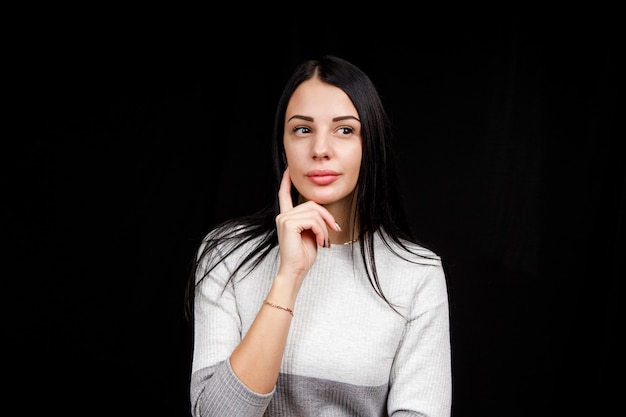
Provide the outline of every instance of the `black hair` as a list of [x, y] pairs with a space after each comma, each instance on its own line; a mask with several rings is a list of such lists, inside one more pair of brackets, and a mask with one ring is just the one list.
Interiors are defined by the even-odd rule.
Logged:
[[[284, 157], [283, 137], [286, 109], [291, 96], [300, 84], [317, 76], [321, 81], [339, 88], [345, 92], [355, 106], [361, 122], [362, 158], [357, 185], [355, 212], [350, 221], [358, 233], [357, 237], [361, 256], [371, 285], [376, 292], [391, 308], [396, 310], [383, 293], [379, 282], [375, 263], [373, 234], [381, 229], [384, 233], [379, 234], [387, 246], [393, 250], [388, 238], [410, 253], [406, 241], [421, 245], [412, 235], [403, 208], [398, 186], [391, 146], [392, 136], [391, 124], [377, 90], [370, 78], [357, 66], [341, 58], [331, 55], [327, 55], [317, 60], [308, 60], [299, 65], [289, 78], [279, 99], [275, 115], [272, 142], [273, 178], [276, 192], [273, 203], [256, 213], [220, 223], [203, 239], [188, 280], [186, 295], [187, 318], [193, 318], [195, 288], [203, 278], [233, 250], [255, 239], [256, 245], [241, 261], [232, 273], [230, 279], [247, 264], [253, 270], [278, 243], [275, 220], [280, 211], [277, 193], [286, 164]], [[205, 256], [214, 256], [203, 277], [197, 277], [197, 267]], [[296, 204], [297, 195], [292, 195]], [[223, 250], [217, 251], [218, 245]]]

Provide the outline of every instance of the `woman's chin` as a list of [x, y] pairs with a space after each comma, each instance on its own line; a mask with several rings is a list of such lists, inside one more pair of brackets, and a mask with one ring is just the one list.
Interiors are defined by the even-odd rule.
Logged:
[[308, 201], [312, 201], [323, 206], [331, 205], [336, 203], [343, 202], [350, 199], [353, 193], [344, 194], [343, 190], [337, 189], [338, 188], [331, 189], [331, 187], [319, 187], [322, 189], [314, 189], [316, 190], [307, 189], [302, 194], [298, 189], [298, 202], [301, 203]]
[[320, 205], [325, 206], [334, 204], [339, 202], [345, 199], [345, 197], [341, 198], [341, 197], [325, 195], [312, 195], [306, 196], [301, 194], [299, 200], [300, 203], [308, 201], [312, 201]]

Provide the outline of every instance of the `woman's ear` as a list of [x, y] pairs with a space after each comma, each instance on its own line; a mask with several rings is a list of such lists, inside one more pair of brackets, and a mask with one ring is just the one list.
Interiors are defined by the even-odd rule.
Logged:
[[283, 150], [282, 155], [282, 159], [285, 166], [287, 166], [287, 161], [285, 152]]

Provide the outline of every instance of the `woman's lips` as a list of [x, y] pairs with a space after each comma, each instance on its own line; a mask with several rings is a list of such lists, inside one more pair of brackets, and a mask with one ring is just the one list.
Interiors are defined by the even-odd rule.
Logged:
[[307, 178], [312, 182], [317, 185], [327, 185], [333, 182], [339, 178], [339, 174], [337, 172], [330, 170], [313, 170], [306, 173]]

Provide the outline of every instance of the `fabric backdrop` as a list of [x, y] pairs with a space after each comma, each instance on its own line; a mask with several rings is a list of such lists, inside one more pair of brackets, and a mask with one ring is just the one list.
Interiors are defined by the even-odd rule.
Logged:
[[252, 212], [273, 197], [268, 150], [274, 110], [285, 79], [299, 61], [332, 52], [364, 68], [378, 87], [394, 126], [404, 203], [415, 235], [442, 256], [449, 280], [453, 358], [454, 416], [555, 416], [569, 413], [599, 415], [617, 403], [617, 365], [624, 353], [617, 339], [624, 257], [624, 153], [618, 135], [616, 103], [620, 100], [617, 30], [609, 21], [532, 21], [507, 18], [485, 24], [429, 24], [427, 17], [413, 25], [393, 25], [392, 31], [359, 28], [349, 17], [331, 17], [323, 28], [302, 17], [258, 30], [202, 28], [174, 30], [162, 21], [134, 30], [102, 23], [93, 27], [88, 19], [70, 27], [60, 25], [27, 38], [28, 48], [16, 48], [8, 66], [17, 71], [7, 81], [19, 92], [8, 117], [17, 130], [4, 138], [3, 225], [10, 287], [5, 294], [14, 307], [8, 323], [17, 371], [12, 388], [25, 397], [25, 410], [41, 406], [66, 412], [106, 411], [118, 414], [188, 416], [188, 386], [191, 352], [191, 328], [183, 316], [183, 288], [196, 247], [210, 226], [223, 219]]

